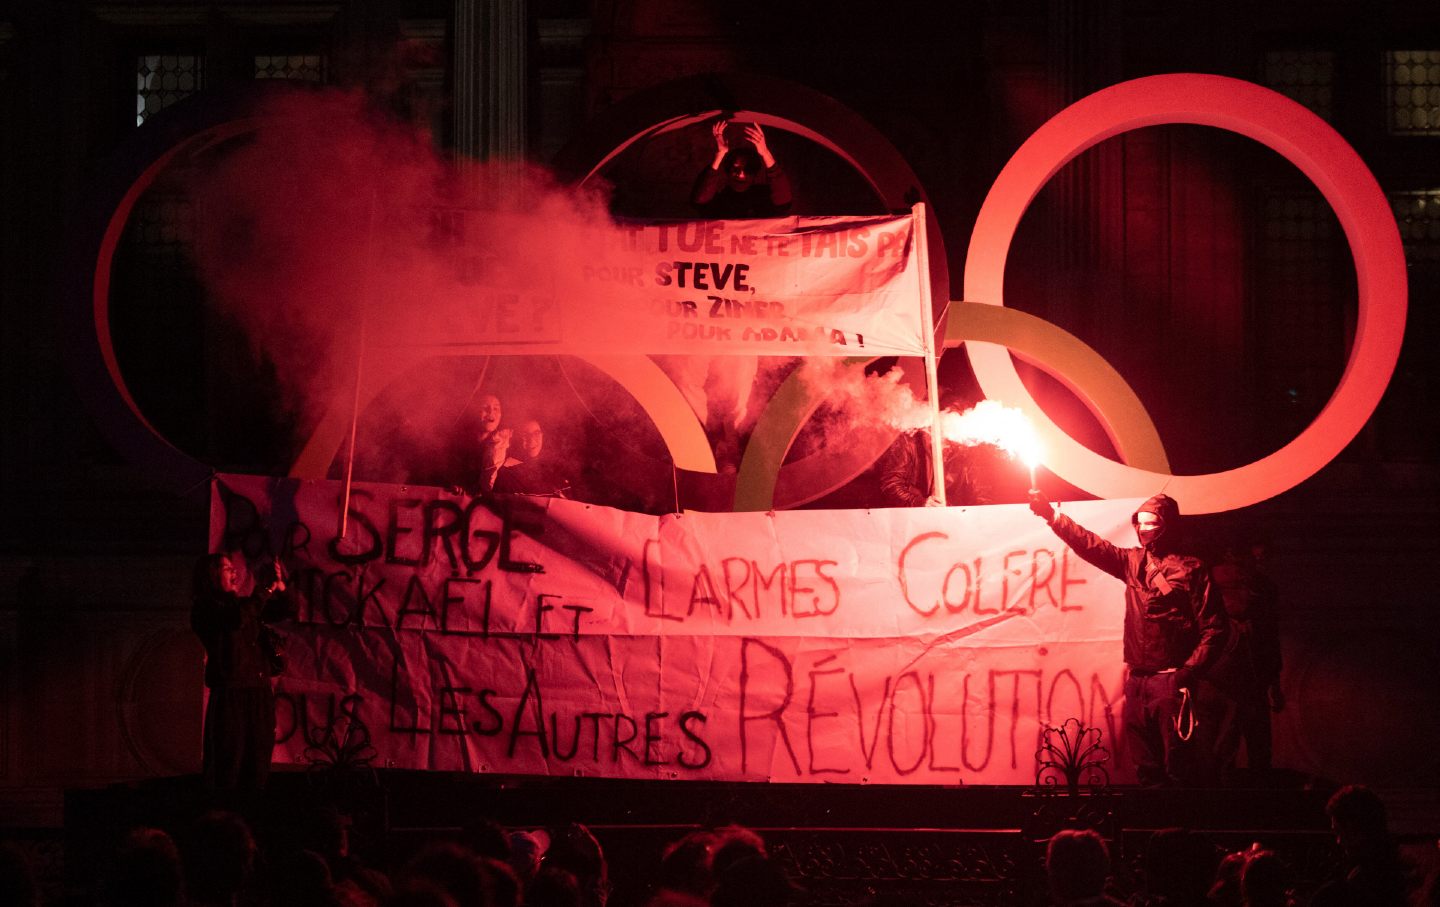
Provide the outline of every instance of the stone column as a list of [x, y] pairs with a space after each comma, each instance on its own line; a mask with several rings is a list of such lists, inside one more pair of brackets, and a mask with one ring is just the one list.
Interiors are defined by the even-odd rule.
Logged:
[[[1123, 214], [1120, 201], [1123, 190], [1123, 153], [1117, 141], [1111, 141], [1071, 162], [1051, 180], [1051, 192], [1057, 206], [1051, 219], [1049, 245], [1057, 267], [1051, 292], [1056, 317], [1063, 319], [1080, 318], [1093, 307], [1092, 298], [1121, 290], [1115, 283], [1097, 284], [1094, 277], [1123, 246]], [[1056, 112], [1097, 90], [1119, 81], [1122, 68], [1118, 18], [1113, 0], [1049, 0], [1049, 26], [1048, 81]]]
[[462, 160], [520, 159], [525, 151], [528, 28], [526, 0], [456, 0], [454, 7], [454, 69], [453, 74], [454, 148]]

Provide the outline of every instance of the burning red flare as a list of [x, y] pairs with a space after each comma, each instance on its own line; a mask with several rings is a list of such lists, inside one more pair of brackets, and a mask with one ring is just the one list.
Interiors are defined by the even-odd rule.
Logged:
[[1011, 456], [1023, 462], [1029, 468], [1031, 487], [1035, 486], [1035, 470], [1042, 458], [1043, 451], [1038, 434], [1028, 417], [1020, 410], [1004, 406], [996, 401], [987, 399], [963, 412], [948, 410], [941, 413], [942, 436], [948, 442], [965, 445], [990, 444], [1003, 449]]

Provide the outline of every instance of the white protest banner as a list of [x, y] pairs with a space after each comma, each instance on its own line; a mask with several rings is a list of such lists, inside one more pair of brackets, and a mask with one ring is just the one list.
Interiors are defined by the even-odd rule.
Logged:
[[[414, 304], [424, 306], [424, 317], [408, 306], [376, 306], [371, 340], [378, 349], [439, 348], [464, 352], [749, 355], [818, 355], [851, 356], [922, 355], [924, 351], [921, 287], [913, 215], [897, 216], [805, 217], [735, 221], [631, 222], [606, 226], [558, 239], [544, 271], [507, 269], [504, 262], [493, 263], [467, 287], [460, 285]], [[514, 234], [534, 235], [518, 215], [506, 215], [516, 221]]]
[[[340, 483], [225, 475], [212, 490], [211, 550], [240, 550], [255, 564], [279, 553], [298, 599], [299, 619], [287, 626], [289, 667], [278, 683], [279, 762], [305, 762], [339, 746], [374, 747], [376, 765], [453, 771], [792, 782], [1030, 784], [1041, 728], [1074, 717], [1100, 729], [1113, 752], [1121, 687], [1122, 585], [1077, 558], [1024, 506], [646, 516], [556, 499], [480, 500], [417, 487], [357, 483], [351, 499], [348, 538], [338, 539]], [[1136, 501], [1098, 501], [1063, 505], [1081, 523], [1118, 544], [1134, 543], [1129, 521]]]

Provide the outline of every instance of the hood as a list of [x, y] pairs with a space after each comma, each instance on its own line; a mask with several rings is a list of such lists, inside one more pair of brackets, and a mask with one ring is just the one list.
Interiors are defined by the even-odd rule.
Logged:
[[1175, 500], [1164, 494], [1158, 494], [1144, 501], [1131, 517], [1132, 527], [1138, 528], [1138, 517], [1140, 513], [1155, 513], [1160, 519], [1164, 528], [1158, 538], [1153, 539], [1151, 543], [1145, 546], [1158, 556], [1173, 549], [1181, 534], [1179, 506]]
[[1158, 494], [1148, 499], [1140, 505], [1132, 516], [1132, 525], [1134, 525], [1139, 513], [1145, 512], [1156, 513], [1166, 525], [1168, 531], [1173, 528], [1180, 515], [1178, 504], [1174, 499], [1164, 494]]

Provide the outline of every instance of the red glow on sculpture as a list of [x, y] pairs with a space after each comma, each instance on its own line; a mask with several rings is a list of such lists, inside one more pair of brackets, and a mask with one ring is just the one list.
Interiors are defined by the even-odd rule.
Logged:
[[[1359, 314], [1349, 361], [1335, 393], [1311, 425], [1281, 450], [1247, 465], [1219, 473], [1185, 476], [1138, 468], [1097, 455], [1065, 434], [1041, 409], [1021, 381], [1006, 345], [966, 342], [966, 351], [985, 395], [1021, 408], [1037, 423], [1053, 471], [1081, 489], [1104, 498], [1145, 497], [1162, 489], [1184, 502], [1189, 513], [1212, 513], [1248, 506], [1293, 488], [1330, 462], [1357, 435], [1375, 409], [1395, 368], [1404, 332], [1408, 291], [1406, 265], [1398, 231], [1387, 199], [1363, 161], [1329, 124], [1297, 103], [1269, 89], [1240, 80], [1201, 74], [1170, 74], [1123, 82], [1082, 99], [1048, 121], [1018, 150], [996, 180], [979, 213], [966, 258], [965, 301], [1002, 307], [1005, 264], [1011, 240], [1027, 206], [1050, 178], [1078, 154], [1108, 138], [1145, 126], [1185, 122], [1225, 129], [1256, 140], [1282, 154], [1315, 183], [1335, 211], [1354, 255], [1359, 295]], [[1070, 387], [1080, 398], [1090, 399], [1083, 386]]]

